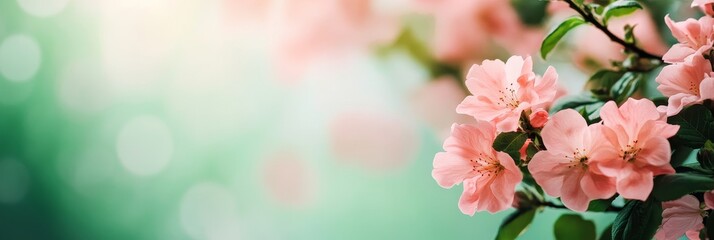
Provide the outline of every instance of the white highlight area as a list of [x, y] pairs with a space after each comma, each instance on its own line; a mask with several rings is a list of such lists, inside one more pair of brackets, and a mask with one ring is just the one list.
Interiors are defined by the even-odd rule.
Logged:
[[63, 11], [68, 4], [69, 0], [18, 0], [19, 6], [27, 13], [33, 16], [38, 17], [48, 17], [53, 16]]
[[37, 42], [34, 38], [24, 35], [16, 34], [5, 39], [0, 45], [0, 73], [4, 77], [11, 81], [19, 82], [28, 80], [36, 74], [40, 66], [41, 60], [41, 51]]
[[174, 149], [172, 136], [170, 131], [166, 124], [159, 118], [152, 116], [140, 116], [132, 119], [123, 126], [117, 137], [116, 146], [118, 157], [122, 165], [130, 172], [137, 175], [147, 176], [156, 174], [163, 170], [169, 163]]

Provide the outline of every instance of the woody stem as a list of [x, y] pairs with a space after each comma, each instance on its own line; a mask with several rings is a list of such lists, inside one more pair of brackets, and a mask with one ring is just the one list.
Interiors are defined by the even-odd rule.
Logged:
[[611, 32], [606, 26], [599, 22], [593, 14], [589, 11], [587, 11], [578, 6], [573, 0], [563, 0], [568, 3], [570, 8], [571, 8], [580, 14], [586, 21], [590, 23], [601, 31], [609, 37], [611, 41], [615, 42], [621, 45], [630, 51], [635, 53], [640, 57], [649, 59], [658, 60], [663, 63], [662, 57], [657, 55], [652, 54], [638, 47], [634, 43], [629, 43], [625, 41]]

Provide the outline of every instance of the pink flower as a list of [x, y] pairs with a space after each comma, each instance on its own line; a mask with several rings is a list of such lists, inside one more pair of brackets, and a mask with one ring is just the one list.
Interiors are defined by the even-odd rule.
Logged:
[[526, 141], [523, 145], [519, 150], [520, 160], [525, 161], [527, 161], [527, 150], [529, 145], [532, 144], [532, 140], [530, 139], [526, 139]]
[[558, 90], [556, 84], [558, 76], [554, 68], [549, 67], [542, 78], [532, 72], [532, 61], [530, 57], [523, 58], [519, 56], [513, 56], [505, 63], [500, 60], [486, 60], [480, 65], [473, 65], [467, 74], [466, 86], [473, 95], [465, 98], [462, 103], [458, 105], [456, 112], [472, 116], [478, 120], [492, 122], [496, 124], [498, 131], [505, 132], [517, 130], [522, 112], [526, 110], [526, 114], [530, 114], [531, 109], [545, 109], [552, 103]]
[[465, 214], [472, 215], [477, 211], [487, 210], [492, 213], [500, 211], [510, 207], [514, 199], [515, 187], [522, 179], [522, 174], [512, 158], [504, 152], [496, 152], [492, 145], [497, 133], [494, 126], [487, 122], [479, 122], [473, 125], [454, 124], [452, 128], [452, 134], [444, 143], [445, 152], [437, 153], [434, 159], [432, 175], [439, 185], [445, 188], [450, 188], [454, 185], [463, 182], [464, 188], [459, 204], [460, 210]]
[[675, 115], [681, 111], [684, 107], [702, 102], [706, 99], [714, 99], [714, 72], [712, 72], [711, 63], [701, 55], [698, 54], [691, 57], [684, 62], [666, 66], [655, 79], [660, 85], [656, 88], [664, 95], [669, 97], [666, 113], [669, 116]]
[[713, 14], [714, 16], [714, 0], [693, 0], [691, 7], [700, 7], [701, 10], [708, 15], [712, 16]]
[[587, 210], [589, 202], [594, 199], [606, 199], [615, 194], [615, 178], [606, 176], [601, 173], [597, 165], [598, 161], [617, 155], [616, 149], [605, 139], [601, 132], [602, 125], [596, 124], [588, 126], [584, 118], [577, 111], [570, 109], [566, 109], [555, 114], [545, 126], [541, 132], [547, 150], [538, 152], [529, 163], [528, 167], [536, 182], [551, 196], [560, 197], [565, 206], [575, 211], [583, 212]]
[[668, 14], [665, 18], [665, 22], [670, 29], [673, 36], [677, 39], [679, 43], [675, 44], [667, 51], [663, 57], [663, 60], [668, 63], [683, 62], [688, 57], [692, 55], [705, 53], [712, 48], [714, 36], [714, 18], [708, 16], [704, 16], [697, 20], [691, 18], [680, 22], [673, 22]]
[[703, 220], [702, 215], [711, 207], [707, 206], [702, 206], [697, 198], [691, 195], [687, 195], [677, 200], [665, 202], [662, 204], [664, 209], [662, 215], [663, 219], [662, 224], [654, 237], [658, 240], [675, 240], [686, 234], [687, 238], [692, 239], [699, 239], [699, 232], [704, 226], [702, 223]]
[[669, 163], [671, 152], [668, 138], [676, 134], [680, 126], [667, 124], [665, 115], [659, 113], [653, 102], [647, 99], [637, 100], [630, 98], [619, 109], [613, 101], [607, 103], [600, 109], [600, 115], [606, 128], [601, 129], [607, 140], [611, 142], [619, 151], [617, 155], [599, 163], [600, 170], [606, 175], [616, 178], [616, 189], [624, 198], [631, 199], [645, 200], [651, 192], [653, 185], [653, 176], [676, 173]]
[[533, 111], [529, 116], [530, 125], [536, 128], [542, 128], [547, 122], [549, 117], [548, 112], [542, 109], [537, 109], [539, 110]]

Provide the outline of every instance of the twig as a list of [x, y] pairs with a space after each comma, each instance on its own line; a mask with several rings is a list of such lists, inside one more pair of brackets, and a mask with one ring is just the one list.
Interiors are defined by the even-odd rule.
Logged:
[[[554, 208], [559, 209], [568, 209], [568, 208], [562, 205], [561, 205], [546, 201], [540, 203], [541, 205], [542, 206]], [[620, 212], [622, 209], [622, 207], [612, 206], [612, 205], [603, 211], [606, 212]]]
[[662, 57], [657, 55], [652, 54], [642, 49], [631, 43], [627, 42], [615, 35], [605, 26], [599, 22], [591, 12], [586, 11], [581, 8], [572, 0], [563, 0], [569, 4], [570, 8], [574, 9], [577, 12], [587, 21], [607, 35], [612, 41], [617, 43], [621, 45], [627, 49], [638, 54], [640, 57], [662, 61]]

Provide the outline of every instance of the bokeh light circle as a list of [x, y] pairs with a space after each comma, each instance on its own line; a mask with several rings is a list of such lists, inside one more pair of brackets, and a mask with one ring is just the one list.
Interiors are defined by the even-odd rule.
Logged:
[[41, 51], [38, 43], [34, 38], [24, 35], [17, 34], [6, 38], [0, 45], [0, 74], [9, 80], [18, 82], [28, 80], [36, 74], [40, 66], [41, 60]]
[[64, 10], [70, 0], [18, 0], [19, 6], [27, 13], [33, 16], [38, 17], [48, 17], [56, 15]]
[[152, 116], [138, 116], [126, 123], [122, 128], [117, 137], [116, 148], [119, 159], [123, 166], [130, 172], [139, 175], [153, 175], [158, 173], [166, 167], [170, 161], [173, 151], [173, 139], [170, 131], [166, 124], [159, 118]]
[[10, 159], [2, 159], [0, 162], [0, 203], [9, 204], [17, 203], [23, 199], [27, 192], [29, 187], [30, 178], [28, 170], [23, 164], [16, 160]]
[[194, 185], [182, 196], [180, 207], [180, 219], [182, 227], [188, 235], [195, 239], [237, 239], [238, 231], [237, 216], [235, 215], [236, 203], [234, 196], [224, 187], [218, 184], [209, 182], [202, 182]]

